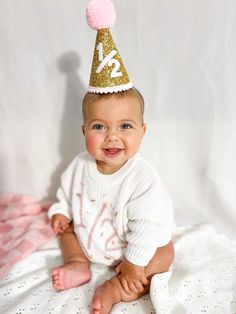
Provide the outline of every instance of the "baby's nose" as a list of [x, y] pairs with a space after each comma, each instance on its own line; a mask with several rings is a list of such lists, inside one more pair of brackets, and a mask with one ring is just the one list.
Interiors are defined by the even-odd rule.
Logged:
[[105, 141], [109, 142], [118, 141], [118, 134], [117, 136], [116, 132], [109, 132], [106, 137], [105, 140]]

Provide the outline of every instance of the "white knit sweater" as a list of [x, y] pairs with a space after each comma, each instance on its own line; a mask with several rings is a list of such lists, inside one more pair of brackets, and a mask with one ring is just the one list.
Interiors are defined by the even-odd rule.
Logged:
[[83, 251], [91, 261], [111, 265], [118, 261], [125, 255], [126, 259], [135, 265], [146, 266], [154, 255], [157, 248], [166, 245], [171, 239], [172, 233], [174, 226], [173, 210], [171, 202], [163, 188], [156, 170], [146, 161], [137, 155], [126, 162], [124, 166], [114, 173], [109, 175], [101, 174], [97, 169], [95, 160], [87, 153], [82, 153], [76, 157], [64, 173], [61, 180], [61, 186], [58, 191], [57, 195], [59, 202], [54, 204], [49, 211], [49, 218], [58, 213], [65, 215], [69, 220], [73, 219], [76, 233]]

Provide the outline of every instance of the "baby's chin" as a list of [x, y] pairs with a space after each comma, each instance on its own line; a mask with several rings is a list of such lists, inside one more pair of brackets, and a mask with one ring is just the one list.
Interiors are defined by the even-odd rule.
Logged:
[[98, 171], [104, 174], [110, 174], [114, 173], [120, 169], [127, 161], [128, 160], [122, 160], [122, 162], [115, 162], [113, 159], [113, 162], [107, 162], [99, 160], [96, 160], [97, 167]]

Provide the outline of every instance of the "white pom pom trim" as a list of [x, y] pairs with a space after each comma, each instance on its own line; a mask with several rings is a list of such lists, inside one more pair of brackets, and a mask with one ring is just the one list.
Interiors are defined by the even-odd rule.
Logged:
[[97, 87], [89, 86], [88, 89], [89, 92], [94, 93], [100, 94], [115, 93], [125, 91], [130, 89], [134, 86], [133, 85], [130, 81], [129, 83], [117, 86], [107, 87]]

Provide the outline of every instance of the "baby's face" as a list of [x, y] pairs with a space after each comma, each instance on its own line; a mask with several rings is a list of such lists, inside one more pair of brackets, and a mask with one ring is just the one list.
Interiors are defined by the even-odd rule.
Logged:
[[85, 138], [87, 150], [96, 160], [98, 169], [101, 173], [108, 174], [113, 173], [123, 166], [126, 161], [134, 156], [138, 152], [146, 127], [142, 120], [141, 106], [138, 100], [134, 97], [128, 97], [118, 100], [115, 97], [110, 99], [97, 100], [86, 105], [83, 130]]

